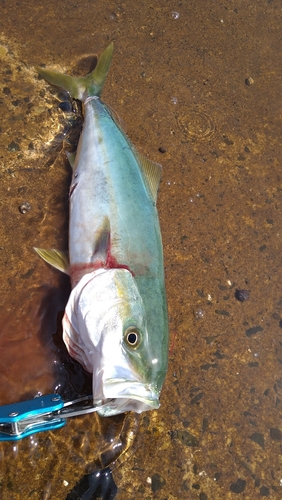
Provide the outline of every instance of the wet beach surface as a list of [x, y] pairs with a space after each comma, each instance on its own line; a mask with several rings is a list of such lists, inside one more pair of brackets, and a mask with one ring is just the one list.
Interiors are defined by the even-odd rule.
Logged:
[[1, 66], [0, 205], [1, 240], [0, 245], [1, 280], [0, 321], [0, 403], [5, 404], [58, 390], [67, 400], [90, 389], [89, 377], [68, 356], [62, 344], [60, 320], [69, 292], [69, 279], [47, 265], [33, 252], [33, 246], [67, 249], [69, 167], [64, 151], [74, 149], [81, 125], [80, 111], [72, 112], [74, 104], [37, 77], [34, 66], [44, 64], [72, 72], [87, 73], [94, 59], [112, 39], [115, 44], [114, 59], [102, 96], [124, 121], [127, 133], [139, 151], [163, 165], [163, 175], [158, 201], [164, 248], [171, 342], [169, 369], [158, 411], [106, 419], [92, 415], [72, 419], [64, 429], [35, 435], [18, 443], [0, 443], [0, 495], [3, 500], [82, 499], [83, 478], [90, 475], [95, 490], [95, 473], [114, 462], [112, 476], [117, 488], [115, 498], [124, 500], [183, 499], [202, 500], [282, 498], [282, 447], [282, 307], [281, 264], [282, 238], [281, 117], [282, 113], [281, 30], [282, 9], [279, 0], [235, 1], [196, 0], [174, 3], [161, 0], [139, 4], [132, 2], [32, 2], [19, 3], [9, 0], [2, 2], [0, 49]]

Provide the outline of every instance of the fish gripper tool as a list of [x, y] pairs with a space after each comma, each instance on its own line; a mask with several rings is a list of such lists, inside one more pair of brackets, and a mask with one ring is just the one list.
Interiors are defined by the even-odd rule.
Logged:
[[38, 396], [31, 400], [0, 406], [0, 441], [16, 441], [33, 434], [44, 431], [58, 429], [64, 426], [68, 417], [78, 416], [94, 412], [98, 410], [113, 400], [107, 400], [99, 405], [94, 405], [92, 396], [84, 396], [65, 403], [59, 394], [50, 394], [48, 395]]

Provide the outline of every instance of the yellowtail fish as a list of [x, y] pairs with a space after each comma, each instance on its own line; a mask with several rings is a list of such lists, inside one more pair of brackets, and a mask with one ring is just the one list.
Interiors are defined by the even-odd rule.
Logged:
[[40, 75], [50, 83], [66, 90], [76, 99], [84, 103], [84, 123], [73, 165], [73, 172], [70, 190], [69, 258], [61, 251], [36, 249], [39, 255], [50, 264], [70, 275], [72, 288], [63, 319], [63, 339], [71, 356], [80, 362], [87, 371], [93, 374], [93, 392], [94, 404], [107, 403], [99, 413], [104, 416], [114, 415], [130, 410], [140, 413], [146, 410], [156, 409], [160, 406], [159, 397], [167, 369], [168, 347], [168, 323], [164, 276], [163, 251], [156, 202], [161, 175], [161, 166], [141, 156], [134, 148], [113, 117], [108, 107], [101, 101], [100, 96], [112, 60], [113, 48], [112, 42], [103, 52], [94, 71], [85, 77], [74, 77], [42, 68], [37, 68]]

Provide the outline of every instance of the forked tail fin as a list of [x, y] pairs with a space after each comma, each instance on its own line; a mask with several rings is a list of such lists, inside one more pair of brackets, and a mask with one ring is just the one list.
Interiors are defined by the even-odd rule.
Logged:
[[85, 77], [75, 77], [52, 70], [36, 67], [36, 69], [41, 76], [51, 84], [69, 92], [73, 98], [78, 99], [84, 102], [89, 96], [100, 96], [111, 64], [114, 47], [112, 41], [109, 46], [104, 50], [99, 58], [95, 69]]

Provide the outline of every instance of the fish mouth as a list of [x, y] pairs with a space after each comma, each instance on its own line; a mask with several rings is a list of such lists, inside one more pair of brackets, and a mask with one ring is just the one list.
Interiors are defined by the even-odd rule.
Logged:
[[103, 405], [97, 412], [100, 416], [111, 416], [123, 413], [129, 411], [133, 411], [138, 413], [159, 408], [160, 404], [159, 399], [159, 394], [148, 385], [130, 380], [118, 379], [107, 379], [103, 385], [103, 393], [104, 397], [101, 399], [94, 399], [94, 404]]

